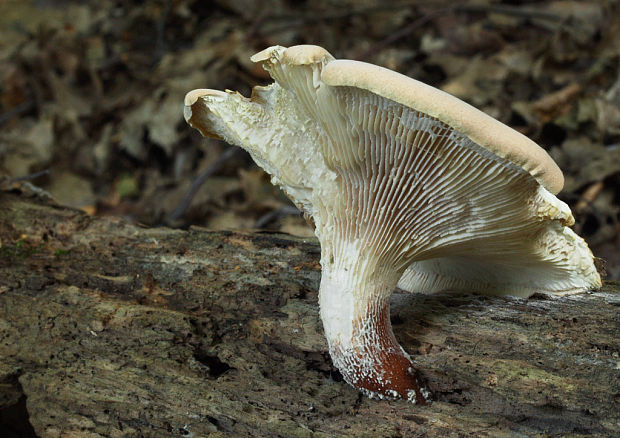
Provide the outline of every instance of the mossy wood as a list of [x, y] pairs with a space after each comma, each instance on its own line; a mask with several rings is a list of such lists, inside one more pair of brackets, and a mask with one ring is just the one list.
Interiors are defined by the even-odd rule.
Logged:
[[330, 361], [318, 314], [317, 293], [320, 278], [319, 247], [315, 241], [259, 232], [215, 232], [199, 229], [184, 231], [134, 226], [115, 218], [93, 218], [19, 192], [0, 192], [0, 436], [75, 436], [100, 437], [241, 436], [324, 437], [507, 436], [611, 436], [620, 428], [619, 337], [620, 286], [607, 283], [600, 292], [558, 298], [538, 295], [529, 299], [493, 298], [471, 295], [432, 295], [394, 294], [391, 317], [398, 342], [416, 359], [420, 372], [437, 398], [430, 406], [366, 399], [342, 380]]

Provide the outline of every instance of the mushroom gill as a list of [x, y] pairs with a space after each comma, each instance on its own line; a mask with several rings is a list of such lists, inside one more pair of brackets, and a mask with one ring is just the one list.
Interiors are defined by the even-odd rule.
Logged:
[[550, 157], [529, 139], [452, 96], [394, 72], [373, 65], [352, 61], [337, 61], [325, 50], [317, 46], [274, 47], [260, 52], [251, 59], [262, 64], [276, 82], [267, 87], [255, 87], [251, 99], [232, 92], [196, 90], [186, 95], [186, 120], [205, 135], [216, 136], [246, 149], [305, 213], [313, 218], [321, 247], [320, 311], [331, 356], [346, 381], [370, 396], [407, 399], [423, 404], [430, 398], [415, 371], [412, 360], [394, 339], [389, 316], [389, 299], [396, 285], [410, 291], [468, 290], [491, 294], [528, 296], [535, 292], [568, 293], [601, 286], [588, 245], [568, 228], [574, 222], [569, 208], [552, 194], [562, 188], [562, 174]]

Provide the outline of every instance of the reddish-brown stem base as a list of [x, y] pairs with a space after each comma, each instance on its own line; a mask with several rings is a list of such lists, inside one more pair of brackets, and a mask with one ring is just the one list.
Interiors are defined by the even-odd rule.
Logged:
[[406, 399], [415, 403], [424, 404], [428, 402], [429, 393], [423, 387], [422, 383], [409, 358], [404, 355], [395, 353], [388, 353], [383, 355], [382, 367], [377, 367], [376, 371], [382, 376], [378, 379], [367, 375], [357, 379], [354, 386], [371, 397], [398, 399]]
[[372, 397], [395, 399], [403, 398], [417, 404], [427, 404], [430, 400], [430, 394], [424, 387], [410, 359], [397, 342], [393, 334], [389, 317], [389, 305], [385, 305], [382, 309], [370, 312], [368, 320], [359, 322], [356, 327], [353, 343], [354, 348], [348, 351], [339, 351], [336, 347], [331, 354], [341, 357], [334, 357], [334, 362], [338, 365], [345, 380], [353, 386]]

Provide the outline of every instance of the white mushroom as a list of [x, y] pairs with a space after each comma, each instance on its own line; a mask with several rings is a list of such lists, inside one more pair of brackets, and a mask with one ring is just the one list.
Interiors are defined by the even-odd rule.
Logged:
[[201, 132], [243, 147], [305, 213], [313, 218], [321, 248], [320, 311], [331, 356], [346, 381], [372, 397], [403, 398], [422, 403], [429, 398], [413, 368], [412, 360], [396, 341], [390, 324], [389, 301], [395, 286], [411, 291], [465, 290], [498, 295], [528, 296], [535, 292], [568, 293], [600, 287], [601, 281], [586, 243], [567, 227], [575, 222], [568, 207], [553, 195], [562, 189], [563, 174], [546, 152], [526, 137], [451, 95], [385, 68], [350, 60], [337, 60], [318, 46], [273, 47], [252, 56], [252, 61], [261, 63], [276, 82], [267, 87], [255, 87], [250, 99], [231, 91], [195, 90], [186, 95], [185, 119]]

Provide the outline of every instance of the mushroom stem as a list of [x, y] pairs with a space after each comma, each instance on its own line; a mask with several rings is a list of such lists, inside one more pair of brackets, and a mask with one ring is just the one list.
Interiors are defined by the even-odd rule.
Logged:
[[[424, 388], [409, 356], [398, 343], [392, 331], [389, 300], [398, 280], [398, 275], [374, 275], [382, 270], [367, 270], [367, 263], [362, 262], [346, 267], [324, 263], [320, 289], [320, 307], [323, 324], [333, 362], [348, 383], [371, 397], [393, 399], [406, 399], [414, 403], [425, 404], [429, 401], [430, 392]], [[365, 271], [374, 273], [369, 276], [359, 273]]]

